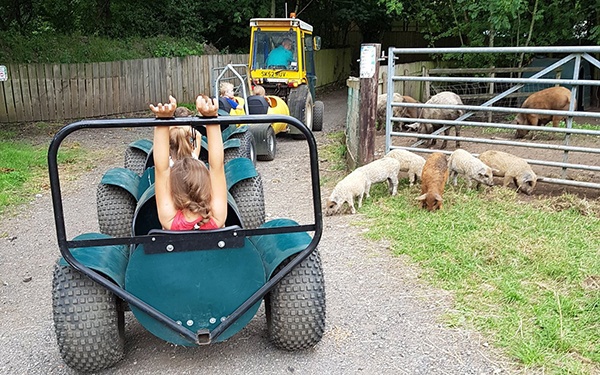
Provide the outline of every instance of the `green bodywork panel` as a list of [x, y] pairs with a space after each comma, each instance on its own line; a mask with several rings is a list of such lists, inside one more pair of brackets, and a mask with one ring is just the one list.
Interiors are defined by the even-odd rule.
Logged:
[[141, 139], [133, 142], [128, 145], [129, 147], [138, 149], [144, 151], [148, 155], [153, 146], [153, 141], [148, 139]]
[[[267, 277], [268, 280], [279, 264], [289, 257], [306, 249], [312, 240], [311, 236], [304, 232], [296, 232], [294, 233], [282, 233], [274, 235], [262, 235], [249, 237], [250, 240], [261, 253]], [[262, 228], [269, 228], [287, 226], [296, 226], [299, 224], [293, 220], [281, 218], [269, 221], [259, 227]]]
[[254, 165], [250, 159], [246, 158], [235, 158], [226, 163], [224, 168], [225, 170], [227, 185], [228, 190], [238, 182], [250, 178], [252, 178], [258, 175], [258, 173]]
[[241, 144], [240, 140], [236, 138], [232, 138], [225, 141], [224, 140], [223, 146], [224, 150], [231, 148], [238, 148], [242, 145]]
[[[78, 248], [70, 249], [75, 259], [87, 267], [104, 275], [113, 281], [123, 289], [125, 285], [125, 273], [128, 261], [129, 247], [125, 245], [113, 245], [109, 246], [105, 246]], [[74, 240], [83, 240], [111, 238], [110, 236], [98, 233], [87, 233], [75, 237]], [[59, 261], [59, 265], [69, 266], [62, 256]]]
[[140, 199], [142, 194], [152, 185], [154, 184], [155, 180], [155, 168], [153, 167], [149, 167], [151, 168], [146, 169], [140, 178], [138, 189], [140, 196], [136, 196], [136, 201]]
[[126, 190], [134, 197], [138, 198], [142, 192], [139, 191], [140, 181], [140, 177], [134, 172], [129, 169], [119, 167], [108, 170], [103, 176], [100, 183], [107, 185], [113, 185], [121, 187]]
[[[138, 246], [132, 254], [126, 271], [125, 284], [127, 290], [150, 305], [194, 332], [203, 329], [212, 330], [266, 282], [266, 278], [261, 255], [250, 241], [246, 239], [244, 248], [178, 252], [155, 254], [146, 254], [142, 246]], [[132, 311], [140, 323], [149, 331], [162, 339], [178, 345], [194, 346], [137, 308], [131, 306]], [[223, 341], [241, 330], [254, 316], [260, 305], [260, 300], [220, 336], [215, 341]]]

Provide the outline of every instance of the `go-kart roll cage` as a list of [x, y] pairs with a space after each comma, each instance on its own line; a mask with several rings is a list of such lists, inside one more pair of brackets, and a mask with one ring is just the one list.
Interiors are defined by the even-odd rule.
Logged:
[[[48, 168], [58, 244], [62, 256], [69, 265], [104, 287], [126, 302], [136, 307], [179, 335], [185, 340], [198, 345], [210, 344], [281, 281], [283, 277], [310, 255], [319, 243], [323, 231], [317, 147], [313, 134], [298, 120], [290, 116], [278, 115], [247, 115], [231, 117], [227, 116], [209, 119], [200, 117], [171, 119], [167, 120], [148, 118], [131, 119], [85, 120], [69, 124], [59, 130], [50, 143], [48, 154]], [[223, 126], [241, 123], [262, 123], [285, 122], [299, 129], [307, 140], [309, 147], [314, 218], [314, 223], [305, 225], [250, 229], [244, 229], [237, 227], [224, 228], [213, 231], [188, 231], [176, 234], [155, 235], [83, 240], [67, 240], [58, 168], [57, 156], [60, 144], [69, 134], [82, 129], [167, 126], [174, 125], [174, 121], [179, 125], [190, 125], [197, 128], [207, 124], [219, 124]], [[196, 245], [203, 242], [212, 244], [218, 243], [221, 248], [241, 247], [237, 239], [257, 235], [271, 235], [294, 232], [315, 232], [307, 248], [302, 251], [244, 302], [226, 319], [212, 330], [202, 329], [196, 332], [191, 331], [164, 314], [77, 260], [70, 251], [74, 248], [122, 245], [156, 244], [157, 238], [165, 243], [180, 244], [188, 240]]]

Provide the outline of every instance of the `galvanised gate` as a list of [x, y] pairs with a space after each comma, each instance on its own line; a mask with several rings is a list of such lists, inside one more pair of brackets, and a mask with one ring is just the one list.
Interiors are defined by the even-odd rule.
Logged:
[[[420, 81], [430, 94], [439, 91], [453, 91], [460, 86], [472, 88], [471, 92], [462, 93], [463, 105], [430, 105], [388, 101], [386, 111], [386, 152], [394, 148], [403, 148], [414, 152], [429, 153], [436, 151], [452, 153], [448, 151], [419, 147], [426, 139], [434, 139], [463, 142], [461, 147], [469, 151], [469, 145], [485, 145], [489, 148], [519, 154], [534, 166], [544, 167], [544, 173], [538, 173], [538, 181], [549, 183], [600, 189], [600, 126], [573, 123], [574, 117], [598, 124], [600, 113], [578, 110], [576, 103], [583, 104], [581, 92], [600, 86], [600, 81], [582, 78], [583, 66], [600, 69], [600, 62], [590, 54], [600, 53], [600, 46], [577, 47], [424, 48], [414, 49], [389, 48], [387, 82], [388, 92], [403, 81]], [[394, 65], [395, 56], [402, 54], [450, 54], [544, 54], [549, 53], [567, 56], [541, 68], [518, 69], [518, 76], [530, 74], [526, 78], [508, 76], [517, 73], [517, 68], [490, 68], [484, 77], [479, 69], [434, 69], [418, 76], [398, 75]], [[521, 109], [520, 104], [527, 96], [538, 90], [558, 85], [571, 88], [571, 104], [568, 111]], [[460, 109], [466, 112], [455, 120], [431, 120], [392, 116], [392, 107], [404, 107]], [[531, 113], [566, 116], [564, 127], [515, 125], [510, 123], [510, 117], [520, 113]], [[418, 122], [444, 125], [432, 134], [418, 134], [419, 140], [409, 145], [397, 145], [402, 138], [416, 138], [415, 133], [392, 130], [395, 122], [411, 123]], [[448, 127], [458, 125], [463, 129], [479, 128], [478, 136], [461, 136], [441, 135]], [[533, 138], [524, 140], [513, 140], [513, 134], [518, 129], [528, 130]], [[505, 137], [488, 136], [484, 134], [505, 134]], [[535, 138], [550, 138], [549, 143]], [[554, 136], [544, 136], [540, 133], [550, 133]], [[472, 95], [479, 89], [480, 95]], [[576, 161], [582, 157], [586, 162]]]

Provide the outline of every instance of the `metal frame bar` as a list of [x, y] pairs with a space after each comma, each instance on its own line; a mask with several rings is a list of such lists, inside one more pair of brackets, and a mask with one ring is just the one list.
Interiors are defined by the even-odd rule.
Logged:
[[[57, 132], [50, 144], [48, 152], [48, 165], [50, 184], [58, 245], [62, 256], [69, 265], [159, 322], [179, 335], [185, 340], [198, 345], [211, 343], [233, 324], [256, 303], [260, 300], [295, 267], [310, 255], [316, 248], [322, 235], [323, 227], [317, 147], [314, 136], [310, 130], [298, 120], [290, 116], [276, 115], [226, 116], [211, 119], [205, 118], [151, 119], [153, 118], [138, 119], [84, 120], [67, 125]], [[131, 237], [75, 241], [67, 240], [57, 156], [61, 142], [71, 133], [83, 129], [170, 126], [176, 122], [179, 125], [188, 125], [196, 127], [208, 124], [227, 125], [241, 123], [253, 124], [258, 123], [286, 122], [304, 134], [309, 146], [314, 217], [314, 223], [309, 225], [273, 228], [260, 228], [249, 230], [239, 229], [237, 233], [242, 236], [314, 231], [313, 237], [307, 248], [303, 250], [280, 271], [276, 274], [235, 310], [230, 316], [211, 331], [205, 330], [194, 332], [188, 329], [129, 292], [121, 288], [100, 274], [79, 262], [71, 252], [71, 248], [91, 246], [124, 245], [132, 245], [146, 243], [157, 237], [152, 235]], [[180, 234], [196, 240], [203, 232], [191, 234]], [[210, 235], [209, 230], [205, 234]]]

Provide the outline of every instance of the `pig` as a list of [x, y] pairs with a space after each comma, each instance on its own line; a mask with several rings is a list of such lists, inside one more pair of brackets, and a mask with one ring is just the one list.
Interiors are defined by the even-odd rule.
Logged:
[[421, 180], [421, 195], [415, 199], [421, 202], [421, 207], [431, 211], [437, 210], [442, 208], [443, 197], [444, 188], [448, 179], [449, 174], [448, 163], [445, 155], [439, 152], [435, 152], [428, 157], [423, 168]]
[[[558, 110], [566, 111], [570, 109], [571, 91], [564, 87], [557, 86], [545, 89], [532, 94], [522, 104], [521, 108], [531, 109]], [[512, 123], [520, 125], [543, 126], [552, 120], [553, 127], [557, 127], [559, 122], [565, 118], [564, 116], [555, 116], [544, 114], [531, 114], [519, 113]], [[518, 129], [515, 134], [515, 138], [523, 138], [530, 131], [522, 129]]]

